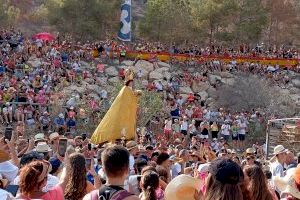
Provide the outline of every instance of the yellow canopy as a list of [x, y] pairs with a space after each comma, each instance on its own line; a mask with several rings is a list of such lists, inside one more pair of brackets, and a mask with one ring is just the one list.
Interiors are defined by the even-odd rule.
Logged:
[[93, 144], [97, 144], [105, 142], [111, 142], [117, 139], [121, 139], [122, 135], [121, 133], [124, 128], [126, 132], [126, 139], [129, 140], [134, 138], [136, 133], [136, 122], [137, 110], [138, 98], [130, 87], [124, 86], [121, 90], [108, 111], [94, 132], [91, 138], [91, 141]]

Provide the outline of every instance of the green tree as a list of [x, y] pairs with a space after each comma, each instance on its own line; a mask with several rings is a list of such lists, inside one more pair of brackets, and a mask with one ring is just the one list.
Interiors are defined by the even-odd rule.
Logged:
[[20, 10], [17, 8], [13, 6], [9, 0], [0, 0], [0, 26], [1, 26], [5, 27], [14, 25], [20, 14]]
[[189, 38], [192, 34], [190, 23], [190, 11], [189, 0], [186, 1], [182, 0], [147, 0], [147, 7], [146, 14], [144, 18], [139, 25], [139, 29], [140, 35], [147, 38], [152, 40], [169, 42], [178, 41], [183, 41]]
[[76, 39], [95, 39], [104, 38], [107, 36], [107, 32], [117, 32], [121, 1], [119, 0], [110, 1], [104, 0], [90, 0], [86, 1], [78, 0], [50, 0], [46, 2], [46, 6], [48, 10], [48, 16], [50, 24], [54, 26], [57, 30], [63, 33], [69, 33]]
[[239, 15], [238, 19], [239, 19], [236, 24], [236, 40], [241, 42], [248, 43], [258, 43], [261, 38], [261, 35], [268, 22], [268, 14], [267, 10], [263, 5], [261, 0], [242, 0], [240, 1], [239, 2]]
[[193, 19], [193, 23], [197, 29], [204, 30], [205, 35], [209, 37], [209, 44], [213, 43], [217, 36], [230, 33], [229, 25], [232, 24], [234, 18], [238, 7], [236, 0], [191, 0], [191, 14]]

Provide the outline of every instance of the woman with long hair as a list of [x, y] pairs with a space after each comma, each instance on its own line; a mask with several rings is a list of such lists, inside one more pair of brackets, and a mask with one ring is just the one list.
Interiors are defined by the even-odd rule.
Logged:
[[156, 191], [159, 187], [159, 176], [156, 172], [152, 171], [146, 171], [143, 175], [141, 179], [141, 183], [142, 192], [140, 196], [140, 199], [143, 200], [156, 200], [158, 199], [156, 193]]
[[251, 200], [249, 193], [246, 189], [242, 186], [244, 182], [244, 177], [243, 172], [241, 168], [238, 164], [233, 161], [229, 159], [217, 159], [210, 164], [209, 170], [209, 174], [206, 180], [206, 191], [204, 199], [207, 200]]
[[[22, 167], [21, 171], [20, 172], [20, 180], [19, 185], [20, 193], [17, 198], [20, 199], [32, 199], [55, 200], [62, 200], [64, 199], [63, 192], [65, 188], [66, 184], [67, 176], [63, 175], [61, 179], [63, 181], [58, 185], [56, 186], [47, 192], [43, 192], [42, 190], [46, 185], [47, 183], [48, 171], [50, 165], [49, 162], [45, 161], [34, 161]], [[63, 169], [65, 170], [70, 169], [66, 166], [67, 167]]]
[[[87, 181], [86, 177], [87, 171], [85, 158], [82, 154], [78, 153], [74, 153], [69, 156], [69, 164], [70, 168], [68, 172], [68, 180], [66, 184], [66, 187], [64, 191], [64, 195], [66, 200], [79, 200], [83, 198], [86, 194], [96, 189], [91, 183]], [[98, 177], [94, 177], [95, 181], [95, 185], [96, 187], [96, 183], [99, 184], [99, 182]], [[93, 175], [96, 173], [92, 173]]]
[[251, 166], [247, 166], [244, 168], [245, 180], [248, 186], [248, 190], [249, 190], [253, 198], [253, 200], [275, 200], [277, 199], [276, 195], [274, 196], [273, 196], [268, 187], [267, 180], [265, 175], [263, 171], [259, 166], [255, 165]]

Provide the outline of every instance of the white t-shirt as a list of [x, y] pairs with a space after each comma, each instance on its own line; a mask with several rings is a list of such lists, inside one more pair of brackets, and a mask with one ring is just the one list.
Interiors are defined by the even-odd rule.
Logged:
[[239, 130], [239, 134], [244, 135], [246, 134], [246, 130], [247, 126], [246, 122], [240, 122], [239, 125], [240, 129]]
[[[42, 190], [43, 192], [47, 192], [54, 187], [59, 184], [59, 179], [57, 177], [50, 174], [48, 174], [47, 180], [47, 184]], [[19, 176], [17, 176], [14, 181], [14, 183], [13, 181], [14, 185], [19, 185]]]
[[176, 164], [172, 165], [171, 170], [172, 179], [178, 176], [181, 172], [181, 165], [178, 163], [174, 163]]
[[223, 124], [221, 127], [221, 134], [226, 135], [230, 135], [229, 129], [230, 131], [230, 125], [226, 124]]
[[188, 128], [188, 122], [187, 121], [183, 121], [181, 125], [181, 130], [186, 130], [187, 132]]
[[102, 90], [101, 93], [101, 98], [103, 99], [107, 99], [107, 91], [106, 90]]
[[134, 156], [130, 155], [129, 158], [129, 167], [130, 171], [134, 171], [134, 165], [135, 163]]
[[271, 163], [270, 170], [271, 168], [272, 177], [276, 177], [274, 176], [280, 177], [284, 177], [284, 169], [282, 165], [283, 164], [281, 164], [277, 161], [273, 163]]
[[165, 120], [165, 125], [164, 129], [167, 130], [172, 130], [172, 120]]
[[7, 179], [9, 182], [13, 182], [16, 177], [18, 173], [19, 169], [9, 161], [5, 161], [5, 162], [0, 163], [0, 172], [3, 178]]
[[0, 189], [0, 199], [3, 200], [9, 200], [14, 199], [12, 195], [10, 195], [12, 194], [2, 189]]

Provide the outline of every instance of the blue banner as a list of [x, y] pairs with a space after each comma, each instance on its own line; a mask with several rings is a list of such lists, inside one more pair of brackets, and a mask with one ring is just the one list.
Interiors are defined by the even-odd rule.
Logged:
[[120, 26], [121, 24], [120, 29], [118, 34], [118, 38], [123, 41], [131, 41], [131, 0], [124, 0], [126, 1], [122, 4], [121, 9]]

